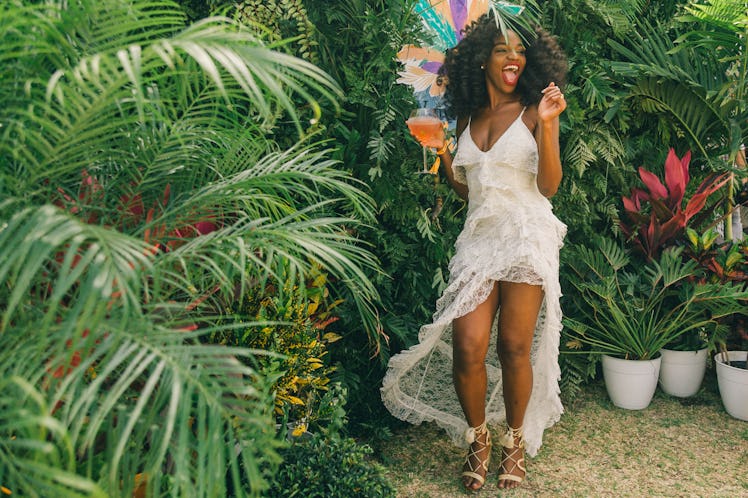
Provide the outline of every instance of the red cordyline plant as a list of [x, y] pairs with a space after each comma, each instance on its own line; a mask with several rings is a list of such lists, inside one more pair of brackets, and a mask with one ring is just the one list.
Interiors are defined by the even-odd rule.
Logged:
[[630, 197], [623, 197], [624, 208], [631, 223], [620, 222], [621, 229], [629, 241], [650, 261], [658, 258], [663, 249], [675, 245], [684, 238], [687, 227], [700, 225], [711, 212], [704, 211], [708, 197], [729, 182], [729, 173], [712, 173], [706, 177], [683, 207], [684, 198], [690, 178], [689, 174], [690, 150], [680, 159], [671, 147], [665, 162], [665, 184], [654, 174], [643, 167], [639, 167], [639, 176], [647, 189], [633, 188]]

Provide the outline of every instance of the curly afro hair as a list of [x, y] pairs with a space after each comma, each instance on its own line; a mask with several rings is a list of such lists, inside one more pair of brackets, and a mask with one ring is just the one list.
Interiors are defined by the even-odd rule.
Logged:
[[[448, 113], [456, 118], [466, 116], [489, 104], [484, 72], [481, 67], [489, 57], [497, 40], [502, 35], [493, 16], [489, 13], [480, 17], [464, 30], [464, 36], [457, 46], [447, 51], [445, 61], [439, 72], [447, 81], [445, 97]], [[510, 28], [519, 34], [526, 47], [526, 65], [517, 87], [521, 103], [526, 106], [537, 104], [542, 98], [541, 92], [551, 81], [563, 89], [568, 68], [566, 56], [555, 38], [539, 26], [534, 26], [533, 31], [517, 26]]]

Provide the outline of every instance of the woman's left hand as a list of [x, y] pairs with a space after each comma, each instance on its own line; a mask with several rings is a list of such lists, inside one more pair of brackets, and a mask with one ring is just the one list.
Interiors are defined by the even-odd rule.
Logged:
[[543, 96], [538, 105], [538, 118], [543, 121], [549, 121], [557, 117], [565, 110], [567, 105], [564, 96], [559, 87], [556, 86], [552, 81], [543, 91], [542, 89]]

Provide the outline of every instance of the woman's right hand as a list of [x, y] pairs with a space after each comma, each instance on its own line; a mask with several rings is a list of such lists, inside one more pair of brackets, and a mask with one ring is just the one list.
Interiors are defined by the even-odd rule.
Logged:
[[411, 117], [406, 122], [412, 136], [424, 147], [429, 147], [439, 149], [443, 148], [445, 141], [445, 134], [444, 123], [437, 118], [429, 117]]

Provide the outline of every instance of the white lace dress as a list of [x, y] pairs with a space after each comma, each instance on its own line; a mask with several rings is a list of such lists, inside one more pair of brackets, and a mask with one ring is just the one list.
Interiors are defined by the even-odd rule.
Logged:
[[[558, 277], [558, 256], [567, 227], [554, 216], [550, 202], [537, 190], [536, 180], [538, 153], [536, 142], [520, 115], [488, 152], [481, 151], [472, 140], [469, 124], [460, 136], [453, 166], [456, 180], [469, 186], [469, 202], [465, 226], [456, 241], [456, 252], [449, 264], [450, 279], [448, 285], [437, 302], [433, 322], [420, 328], [418, 344], [392, 357], [381, 390], [383, 403], [394, 416], [414, 424], [432, 420], [445, 429], [457, 446], [465, 446], [464, 433], [468, 427], [452, 383], [452, 320], [468, 313], [487, 298], [495, 281], [523, 282], [543, 286], [544, 300], [537, 323], [532, 345], [533, 387], [524, 422], [524, 431], [527, 454], [534, 456], [541, 444], [544, 429], [558, 421], [563, 410], [559, 395], [558, 348], [562, 316], [559, 301], [561, 295]], [[496, 353], [497, 321], [491, 333], [491, 344], [487, 357], [488, 386], [486, 412], [488, 424], [495, 426], [505, 420], [505, 414], [500, 365]]]

